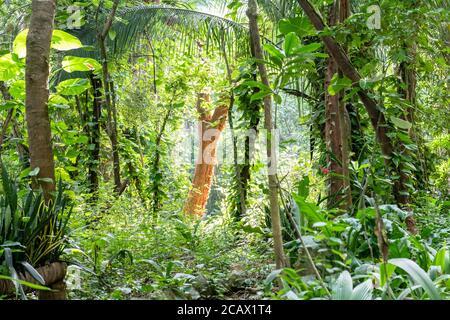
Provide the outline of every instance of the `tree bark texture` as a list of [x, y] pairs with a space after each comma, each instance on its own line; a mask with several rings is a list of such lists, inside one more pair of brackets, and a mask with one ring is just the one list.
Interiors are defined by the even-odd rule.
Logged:
[[[334, 58], [339, 68], [345, 76], [352, 80], [354, 86], [359, 88], [358, 94], [365, 107], [375, 131], [377, 139], [380, 145], [383, 154], [391, 159], [393, 152], [392, 142], [388, 135], [388, 126], [383, 112], [379, 108], [376, 101], [370, 97], [367, 91], [359, 87], [359, 84], [361, 77], [350, 61], [344, 50], [336, 41], [332, 36], [322, 35], [321, 37], [329, 54]], [[313, 6], [306, 0], [297, 0], [317, 31], [322, 31], [325, 29], [325, 25]]]
[[[67, 266], [66, 263], [59, 262], [55, 262], [44, 266], [37, 268], [37, 272], [41, 275], [45, 282], [45, 286], [52, 288], [57, 292], [51, 292], [39, 291], [39, 298], [43, 300], [65, 300], [65, 286], [63, 285], [67, 270]], [[15, 287], [13, 282], [9, 280], [0, 280], [0, 294], [11, 295], [15, 293]], [[27, 272], [23, 274], [19, 274], [19, 279], [35, 284], [40, 284]], [[29, 287], [23, 286], [25, 292], [30, 292], [33, 290]]]
[[210, 191], [214, 172], [214, 168], [217, 162], [217, 146], [221, 133], [224, 129], [226, 124], [229, 105], [220, 105], [211, 113], [201, 106], [203, 102], [209, 102], [209, 95], [205, 94], [199, 94], [197, 105], [197, 110], [199, 114], [199, 151], [191, 189], [189, 192], [188, 197], [183, 210], [186, 214], [200, 216], [204, 214]]
[[[417, 143], [414, 131], [414, 114], [416, 103], [416, 89], [417, 83], [414, 64], [415, 60], [416, 52], [415, 44], [409, 46], [405, 44], [405, 49], [408, 54], [408, 60], [401, 63], [399, 67], [399, 76], [401, 83], [399, 87], [399, 92], [404, 99], [408, 101], [409, 105], [402, 116], [403, 119], [411, 123], [411, 127], [408, 131], [409, 136], [413, 142]], [[410, 178], [409, 174], [405, 171], [405, 167], [402, 160], [398, 165], [399, 178], [394, 182], [394, 196], [398, 205], [404, 209], [407, 209], [410, 202], [410, 191], [408, 185]], [[412, 214], [406, 218], [407, 230], [415, 235], [417, 231], [415, 220]], [[407, 157], [410, 153], [405, 146], [404, 142], [400, 142], [400, 153]]]
[[[344, 210], [349, 210], [352, 203], [349, 173], [349, 126], [348, 115], [342, 93], [331, 95], [328, 91], [332, 79], [335, 74], [340, 75], [338, 65], [334, 58], [329, 56], [325, 80], [325, 114], [326, 118], [325, 129], [325, 135], [327, 151], [327, 161], [329, 166], [328, 183], [328, 207], [331, 209], [337, 206]], [[348, 0], [336, 0], [330, 11], [328, 24], [332, 26], [344, 21], [348, 16]]]
[[119, 0], [115, 0], [110, 13], [103, 27], [103, 30], [97, 35], [100, 49], [100, 54], [102, 59], [103, 87], [105, 94], [104, 105], [107, 111], [107, 132], [111, 142], [113, 165], [114, 186], [115, 192], [119, 194], [123, 186], [121, 182], [120, 167], [120, 161], [117, 128], [117, 112], [115, 104], [113, 83], [109, 71], [108, 60], [108, 56], [105, 42], [115, 17], [119, 3]]
[[[272, 133], [273, 126], [272, 117], [272, 100], [271, 96], [266, 96], [263, 101], [264, 105], [265, 127], [268, 133], [267, 145], [268, 171], [269, 197], [273, 238], [274, 242], [275, 260], [277, 269], [287, 266], [287, 262], [284, 252], [282, 236], [282, 229], [279, 208], [278, 194], [279, 190], [278, 180], [275, 172], [273, 172], [277, 164], [276, 153], [272, 149], [272, 144], [273, 140]], [[248, 3], [247, 15], [249, 20], [250, 41], [254, 50], [254, 56], [258, 61], [262, 61], [264, 58], [257, 19], [258, 15], [257, 5], [255, 0], [249, 0]], [[265, 64], [260, 62], [257, 63], [261, 81], [265, 86], [270, 87], [270, 84]]]
[[54, 162], [51, 138], [51, 129], [48, 111], [48, 105], [49, 91], [48, 87], [50, 46], [53, 30], [53, 24], [56, 8], [56, 0], [32, 0], [32, 11], [29, 30], [26, 43], [27, 50], [25, 76], [26, 84], [26, 118], [32, 169], [39, 168], [39, 172], [33, 188], [42, 188], [46, 201], [50, 200], [52, 196], [51, 194], [55, 189], [55, 181]]

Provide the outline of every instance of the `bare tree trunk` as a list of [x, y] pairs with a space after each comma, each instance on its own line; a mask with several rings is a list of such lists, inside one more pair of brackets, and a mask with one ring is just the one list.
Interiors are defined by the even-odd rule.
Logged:
[[[325, 135], [327, 151], [327, 160], [330, 172], [328, 176], [328, 207], [333, 208], [337, 206], [344, 210], [349, 210], [352, 204], [349, 173], [349, 126], [346, 120], [348, 116], [343, 99], [343, 95], [340, 93], [334, 95], [328, 94], [328, 88], [334, 75], [340, 73], [335, 59], [331, 56], [328, 60], [327, 70], [325, 80], [325, 116], [326, 120], [325, 127]], [[329, 18], [329, 25], [335, 25], [339, 22], [344, 21], [347, 17], [348, 5], [347, 0], [340, 0], [335, 2], [330, 11]]]
[[[56, 0], [32, 0], [32, 11], [30, 21], [30, 25], [26, 43], [27, 51], [25, 75], [26, 87], [26, 116], [32, 169], [39, 168], [39, 172], [33, 188], [42, 188], [45, 200], [49, 203], [53, 198], [53, 193], [55, 190], [55, 175], [50, 122], [48, 111], [48, 105], [49, 91], [48, 87], [50, 46], [53, 32], [53, 25], [56, 8]], [[65, 299], [65, 287], [63, 284], [63, 276], [58, 293], [50, 293], [44, 297], [47, 299]]]
[[187, 214], [203, 216], [205, 210], [211, 187], [214, 170], [217, 160], [217, 146], [221, 133], [225, 127], [228, 113], [228, 105], [222, 105], [217, 107], [212, 114], [202, 107], [202, 102], [209, 102], [209, 95], [205, 94], [199, 94], [197, 105], [197, 109], [200, 116], [199, 131], [199, 153], [197, 157], [197, 161], [191, 188], [183, 210]]
[[102, 61], [103, 81], [103, 87], [105, 94], [105, 106], [107, 110], [107, 117], [108, 121], [107, 128], [107, 132], [111, 142], [113, 161], [113, 171], [115, 190], [119, 194], [123, 187], [121, 182], [120, 169], [120, 161], [118, 145], [117, 126], [117, 113], [114, 98], [114, 90], [109, 71], [108, 64], [108, 56], [105, 42], [115, 17], [119, 1], [120, 0], [115, 0], [109, 16], [105, 23], [102, 31], [98, 35], [98, 39]]
[[46, 200], [49, 201], [52, 197], [51, 193], [55, 190], [55, 177], [53, 153], [51, 139], [51, 130], [48, 109], [48, 105], [49, 91], [48, 87], [50, 46], [53, 30], [53, 24], [56, 8], [56, 0], [32, 0], [32, 11], [29, 30], [26, 43], [27, 51], [25, 76], [26, 80], [26, 116], [32, 169], [39, 168], [39, 172], [34, 187], [37, 188], [42, 188]]
[[[278, 182], [275, 170], [277, 165], [276, 153], [272, 149], [273, 140], [272, 131], [273, 127], [272, 118], [272, 100], [271, 96], [266, 96], [264, 99], [265, 121], [265, 128], [268, 134], [267, 139], [267, 156], [269, 161], [268, 168], [269, 198], [270, 202], [271, 220], [274, 243], [274, 247], [276, 264], [277, 269], [284, 268], [287, 264], [283, 246], [281, 221], [279, 212], [278, 193], [279, 189]], [[249, 27], [251, 43], [254, 49], [254, 56], [259, 62], [257, 63], [262, 83], [268, 87], [270, 87], [269, 80], [265, 64], [261, 62], [264, 58], [261, 45], [261, 41], [257, 19], [258, 15], [256, 0], [249, 0], [248, 3], [247, 14], [249, 21]]]

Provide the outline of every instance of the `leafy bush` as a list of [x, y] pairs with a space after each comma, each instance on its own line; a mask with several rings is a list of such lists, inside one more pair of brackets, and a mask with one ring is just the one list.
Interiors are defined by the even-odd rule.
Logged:
[[3, 191], [0, 197], [0, 274], [8, 274], [11, 278], [16, 279], [15, 284], [19, 284], [18, 289], [23, 292], [18, 281], [18, 270], [22, 271], [27, 270], [41, 285], [46, 283], [35, 269], [48, 263], [57, 261], [64, 249], [67, 226], [71, 211], [67, 206], [67, 200], [63, 193], [64, 189], [60, 181], [56, 198], [45, 205], [42, 193], [29, 190], [24, 198], [20, 199], [20, 193], [15, 183], [8, 175], [4, 167], [2, 173], [2, 181]]

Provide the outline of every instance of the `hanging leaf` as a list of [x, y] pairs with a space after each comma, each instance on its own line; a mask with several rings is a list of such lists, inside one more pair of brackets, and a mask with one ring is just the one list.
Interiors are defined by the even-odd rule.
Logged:
[[328, 93], [333, 96], [337, 94], [344, 89], [350, 87], [352, 84], [352, 82], [349, 78], [345, 77], [341, 78], [336, 74], [335, 74], [332, 79], [330, 84], [328, 87]]
[[298, 54], [311, 53], [316, 51], [322, 47], [322, 44], [320, 43], [311, 43], [309, 44], [296, 47], [295, 52], [295, 54]]
[[316, 33], [315, 29], [310, 22], [306, 17], [296, 17], [298, 18], [281, 19], [278, 26], [281, 33], [285, 35], [290, 34], [288, 33], [294, 32], [300, 37], [304, 37], [313, 35]]
[[25, 81], [23, 80], [17, 80], [19, 81], [15, 81], [11, 86], [10, 85], [9, 92], [14, 99], [24, 101], [25, 99]]
[[412, 124], [408, 121], [392, 116], [390, 118], [391, 121], [397, 128], [407, 130], [411, 128], [412, 126]]
[[13, 52], [21, 59], [25, 57], [26, 55], [26, 41], [28, 33], [28, 29], [25, 29], [19, 33], [16, 37], [13, 43]]
[[292, 32], [285, 36], [284, 49], [286, 56], [290, 56], [294, 50], [294, 49], [300, 45], [300, 41], [297, 35], [293, 32]]
[[62, 66], [63, 70], [69, 73], [75, 72], [78, 71], [96, 71], [101, 70], [102, 67], [101, 67], [100, 63], [95, 60], [96, 59], [89, 58], [70, 56], [66, 56], [63, 60], [62, 62]]
[[115, 39], [117, 34], [114, 30], [110, 30], [108, 34], [109, 37], [111, 41], [115, 41], [113, 40]]
[[80, 40], [76, 37], [72, 35], [61, 30], [54, 30], [53, 33], [51, 43], [51, 47], [54, 49], [61, 51], [66, 51], [76, 49], [83, 47], [83, 46]]
[[0, 57], [0, 81], [7, 81], [13, 79], [17, 74], [20, 70], [18, 65], [17, 64], [13, 59], [11, 54], [7, 54]]
[[265, 44], [264, 46], [264, 50], [269, 54], [270, 58], [277, 66], [281, 67], [284, 59], [285, 58], [285, 54], [278, 48], [275, 46], [271, 44]]
[[72, 79], [66, 80], [58, 84], [57, 89], [57, 90], [59, 94], [68, 96], [73, 95], [78, 95], [90, 88], [90, 84], [88, 80], [80, 78], [75, 78], [77, 79]]
[[[51, 48], [61, 51], [65, 51], [82, 48], [83, 46], [80, 40], [74, 36], [68, 33], [61, 30], [53, 30], [51, 42]], [[21, 59], [26, 57], [26, 42], [28, 34], [28, 29], [23, 29], [16, 37], [13, 43], [13, 52]]]

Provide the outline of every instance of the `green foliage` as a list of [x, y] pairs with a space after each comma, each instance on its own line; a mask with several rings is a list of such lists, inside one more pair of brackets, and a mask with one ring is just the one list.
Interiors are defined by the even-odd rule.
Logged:
[[[80, 40], [74, 36], [68, 33], [61, 30], [54, 30], [53, 35], [51, 41], [51, 48], [61, 51], [67, 51], [80, 48], [82, 47]], [[13, 44], [13, 52], [20, 58], [25, 58], [26, 54], [26, 41], [28, 33], [28, 29], [25, 29], [19, 33], [16, 37]]]
[[[2, 193], [0, 197], [0, 205], [1, 209], [0, 222], [0, 274], [8, 273], [14, 281], [16, 292], [26, 299], [22, 286], [22, 284], [35, 289], [49, 290], [44, 287], [45, 281], [35, 269], [34, 267], [42, 266], [49, 262], [54, 262], [59, 260], [65, 245], [67, 230], [67, 224], [70, 217], [70, 210], [66, 206], [67, 199], [63, 194], [64, 190], [61, 182], [55, 200], [48, 205], [45, 204], [41, 193], [36, 193], [30, 190], [25, 197], [21, 197], [14, 181], [12, 181], [3, 166], [2, 171]], [[40, 285], [34, 285], [20, 279], [16, 270], [23, 270], [29, 273]]]
[[[367, 27], [369, 1], [352, 1], [351, 17], [318, 33], [295, 1], [258, 0], [261, 37], [265, 55], [262, 62], [251, 58], [244, 1], [216, 1], [218, 8], [208, 1], [162, 1], [161, 5], [122, 0], [106, 40], [107, 60], [99, 59], [98, 35], [112, 6], [112, 1], [63, 1], [59, 4], [51, 46], [48, 112], [51, 125], [56, 178], [61, 181], [53, 202], [46, 206], [40, 193], [29, 189], [30, 182], [36, 182], [40, 169], [31, 170], [25, 107], [25, 62], [27, 29], [21, 31], [29, 13], [18, 0], [12, 0], [0, 8], [0, 80], [2, 186], [0, 197], [0, 278], [14, 281], [17, 295], [25, 297], [23, 285], [42, 290], [43, 279], [34, 268], [62, 259], [81, 271], [81, 286], [68, 288], [71, 299], [310, 299], [359, 300], [450, 299], [449, 171], [448, 98], [448, 14], [441, 2], [381, 1], [382, 29], [372, 30]], [[212, 102], [204, 105], [206, 112], [231, 101], [230, 120], [219, 142], [220, 160], [216, 168], [205, 218], [194, 220], [181, 214], [191, 183], [198, 148], [196, 104], [198, 93], [210, 93]], [[241, 133], [251, 129], [258, 134], [263, 126], [262, 101], [269, 96], [274, 100], [273, 121], [280, 134], [278, 180], [283, 243], [291, 267], [274, 271], [270, 212], [265, 162], [258, 140], [252, 155], [250, 138], [241, 139]], [[326, 112], [326, 94], [340, 95], [350, 145], [349, 182], [353, 205], [328, 205], [331, 178], [339, 177], [330, 164], [337, 159], [329, 151], [330, 114]], [[339, 73], [334, 75], [326, 93], [324, 85], [329, 57], [320, 35], [335, 37], [362, 78], [358, 85]], [[387, 127], [376, 129], [357, 95], [363, 89], [384, 115]], [[121, 190], [113, 191], [112, 126], [117, 127]], [[66, 29], [70, 13], [60, 9], [73, 4], [81, 7], [81, 30]], [[381, 154], [375, 130], [386, 129], [394, 151], [389, 159]], [[393, 189], [400, 180], [406, 186], [401, 195], [408, 197], [408, 204], [394, 204]], [[333, 1], [311, 1], [325, 21]], [[271, 86], [260, 83], [258, 62], [267, 64]], [[406, 218], [415, 216], [419, 234], [407, 232]], [[33, 285], [17, 278], [26, 271], [41, 285]], [[106, 90], [101, 67], [107, 65], [110, 72]], [[245, 215], [242, 211], [241, 187], [245, 192]], [[94, 176], [98, 179], [98, 190], [93, 190]], [[13, 181], [6, 171], [19, 178]], [[68, 208], [69, 198], [75, 212]], [[108, 94], [112, 105], [105, 103]], [[404, 72], [413, 71], [407, 78]]]

